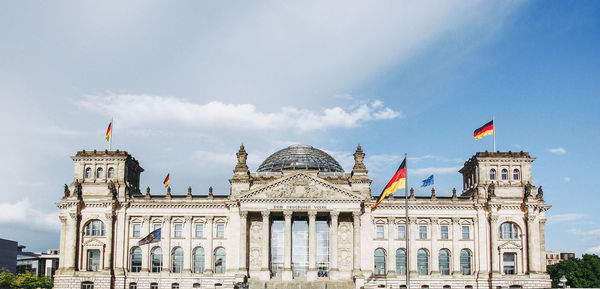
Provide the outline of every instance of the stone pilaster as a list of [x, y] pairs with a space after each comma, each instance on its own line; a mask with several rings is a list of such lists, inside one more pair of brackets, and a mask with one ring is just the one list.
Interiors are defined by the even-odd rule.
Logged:
[[308, 214], [309, 220], [308, 224], [309, 234], [309, 266], [307, 276], [308, 280], [315, 280], [317, 276], [316, 267], [316, 219], [317, 211], [309, 211]]
[[[186, 240], [183, 244], [184, 256], [193, 256], [191, 240], [192, 240], [192, 234], [193, 230], [192, 229], [193, 225], [191, 216], [186, 216], [184, 219], [184, 228], [183, 235]], [[191, 271], [192, 261], [192, 257], [184, 257], [183, 268], [183, 272], [186, 274], [191, 274], [192, 270]]]
[[288, 281], [292, 280], [291, 261], [292, 255], [291, 257], [292, 251], [291, 245], [292, 243], [291, 239], [292, 237], [292, 211], [284, 211], [284, 226], [285, 224], [284, 231], [284, 266], [282, 278], [284, 281]]
[[338, 227], [338, 223], [339, 211], [331, 211], [330, 214], [331, 221], [330, 224], [330, 239], [329, 237], [330, 245], [330, 259], [329, 257], [330, 263], [330, 279], [337, 280], [338, 275], [339, 271], [337, 260], [338, 256], [338, 244], [337, 237], [338, 233], [337, 231]]
[[111, 213], [107, 213], [105, 214], [106, 222], [106, 228], [105, 234], [106, 232], [106, 238], [107, 242], [105, 247], [104, 258], [103, 270], [105, 271], [109, 271], [113, 268], [112, 264], [113, 248], [113, 231], [114, 231], [113, 227], [114, 221], [113, 214]]
[[[429, 242], [431, 247], [430, 257], [430, 261], [431, 265], [430, 267], [431, 275], [435, 276], [439, 276], [441, 273], [439, 269], [439, 257], [440, 247], [437, 241], [440, 237], [439, 228], [439, 219], [436, 217], [432, 217], [430, 225], [430, 235], [428, 236], [430, 240]], [[436, 196], [432, 188], [432, 198]]]
[[162, 248], [163, 267], [162, 271], [166, 272], [170, 272], [171, 270], [171, 216], [165, 216], [164, 219], [161, 230], [161, 235], [162, 243], [161, 250]]
[[213, 242], [214, 234], [213, 230], [214, 230], [213, 222], [214, 218], [213, 216], [207, 216], [206, 218], [204, 230], [206, 231], [206, 237], [207, 243], [206, 241], [205, 258], [205, 267], [204, 274], [210, 276], [215, 272], [213, 270], [214, 264], [213, 260], [214, 256]]
[[262, 218], [262, 230], [263, 240], [262, 249], [263, 255], [261, 256], [262, 260], [261, 265], [262, 263], [261, 270], [261, 271], [266, 272], [270, 272], [269, 263], [269, 248], [270, 238], [269, 233], [270, 229], [269, 222], [270, 211], [266, 210], [261, 212]]
[[537, 273], [538, 266], [536, 266], [537, 257], [536, 252], [538, 252], [537, 248], [537, 242], [539, 242], [539, 238], [536, 236], [538, 231], [536, 227], [536, 217], [531, 215], [526, 217], [527, 223], [527, 248], [528, 256], [527, 260], [528, 264], [528, 273], [533, 274]]
[[409, 223], [407, 226], [407, 233], [406, 237], [408, 238], [409, 247], [407, 251], [407, 258], [410, 272], [408, 272], [411, 279], [417, 276], [417, 251], [415, 239], [418, 234], [417, 226], [416, 225], [417, 221], [417, 217], [409, 217]]
[[[150, 253], [149, 251], [151, 247], [150, 245], [146, 246], [140, 246], [140, 247], [142, 251], [142, 256], [149, 256], [147, 257], [142, 257], [142, 265], [141, 272], [148, 272], [149, 270], [150, 265], [149, 264], [150, 260], [149, 255], [150, 257]], [[144, 216], [143, 219], [143, 226], [140, 230], [140, 237], [142, 238], [148, 235], [151, 231], [151, 220], [149, 216]], [[130, 238], [125, 238], [128, 239]]]
[[393, 235], [395, 221], [395, 217], [388, 217], [387, 222], [388, 220], [388, 225], [387, 236], [388, 240], [387, 257], [387, 265], [386, 263], [387, 271], [387, 276], [392, 278], [397, 276], [396, 275], [395, 265], [396, 261], [395, 254], [395, 249], [393, 245], [394, 239], [394, 233]]
[[360, 219], [361, 215], [360, 211], [352, 211], [353, 219], [353, 243], [354, 247], [353, 262], [353, 276], [357, 276], [361, 275], [361, 258], [360, 235], [360, 223], [361, 225]]
[[452, 259], [451, 266], [450, 271], [451, 269], [451, 274], [456, 275], [460, 275], [460, 246], [458, 240], [462, 239], [462, 235], [460, 225], [460, 218], [454, 217], [452, 220], [451, 230], [452, 244], [452, 253], [451, 257]]
[[491, 246], [490, 259], [490, 266], [492, 274], [500, 274], [499, 252], [498, 249], [498, 216], [493, 216], [493, 215], [489, 217], [490, 224], [491, 238], [490, 242]]
[[248, 242], [247, 233], [248, 227], [247, 223], [248, 211], [240, 211], [240, 232], [239, 267], [239, 274], [247, 274], [248, 269], [247, 262], [247, 240]]

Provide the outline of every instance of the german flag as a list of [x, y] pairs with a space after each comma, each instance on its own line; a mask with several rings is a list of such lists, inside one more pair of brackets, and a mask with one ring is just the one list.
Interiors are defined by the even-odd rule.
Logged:
[[112, 120], [109, 124], [109, 125], [106, 132], [106, 141], [109, 141], [111, 135], [112, 129]]
[[169, 185], [170, 179], [170, 173], [169, 173], [164, 180], [163, 183], [166, 189]]
[[388, 196], [392, 194], [397, 190], [401, 188], [406, 188], [406, 158], [405, 158], [390, 181], [389, 182], [379, 197], [377, 203], [371, 206], [371, 209], [373, 209], [377, 206]]
[[492, 135], [494, 134], [494, 121], [492, 120], [474, 131], [474, 137], [476, 140], [480, 139], [485, 136]]

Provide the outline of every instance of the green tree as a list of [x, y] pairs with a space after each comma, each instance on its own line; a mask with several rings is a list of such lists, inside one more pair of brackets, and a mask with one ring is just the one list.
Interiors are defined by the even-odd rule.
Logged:
[[37, 283], [36, 288], [40, 288], [47, 289], [53, 288], [53, 278], [48, 276], [42, 276], [38, 278], [38, 282]]
[[551, 278], [553, 287], [558, 287], [559, 279], [564, 275], [568, 280], [567, 285], [573, 288], [596, 288], [600, 287], [600, 256], [589, 254], [584, 254], [581, 259], [577, 258], [568, 259], [559, 263], [547, 266], [547, 271]]
[[27, 273], [18, 274], [12, 283], [12, 287], [16, 288], [27, 289], [32, 289], [37, 287], [37, 283], [38, 279], [37, 276], [30, 272], [25, 272]]
[[7, 269], [5, 268], [4, 267], [0, 273], [0, 288], [10, 288], [12, 285], [12, 283], [15, 278], [14, 274], [13, 274]]

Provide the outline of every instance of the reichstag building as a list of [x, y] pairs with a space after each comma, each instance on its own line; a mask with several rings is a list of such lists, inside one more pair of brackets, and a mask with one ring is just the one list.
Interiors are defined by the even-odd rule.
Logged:
[[[61, 223], [60, 267], [55, 278], [55, 288], [100, 289], [104, 288], [155, 289], [201, 288], [208, 289], [244, 288], [257, 289], [360, 289], [393, 288], [448, 289], [549, 288], [551, 283], [545, 267], [545, 213], [550, 207], [544, 203], [542, 190], [532, 184], [531, 165], [535, 158], [524, 152], [479, 152], [466, 161], [460, 172], [463, 177], [463, 189], [438, 195], [433, 189], [430, 196], [415, 196], [411, 189], [406, 219], [404, 196], [388, 198], [372, 210], [379, 188], [373, 188], [363, 161], [366, 156], [359, 145], [355, 152], [353, 169], [348, 173], [328, 154], [311, 146], [294, 145], [276, 152], [264, 160], [256, 172], [250, 172], [246, 162], [247, 154], [243, 146], [239, 148], [228, 195], [187, 191], [157, 195], [138, 186], [143, 169], [135, 158], [124, 151], [80, 151], [73, 156], [74, 176], [72, 183], [65, 186], [64, 195], [58, 203]], [[148, 244], [139, 242], [154, 231], [160, 231], [160, 238]]]

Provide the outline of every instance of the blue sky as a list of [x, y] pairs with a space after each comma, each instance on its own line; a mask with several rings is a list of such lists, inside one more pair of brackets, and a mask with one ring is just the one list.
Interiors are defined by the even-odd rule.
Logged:
[[[366, 3], [328, 2], [246, 2], [210, 4], [191, 2], [125, 2], [106, 3], [79, 1], [57, 3], [18, 1], [3, 3], [0, 12], [0, 119], [5, 126], [0, 148], [0, 195], [0, 238], [17, 240], [32, 250], [58, 249], [58, 210], [54, 204], [62, 195], [62, 184], [72, 182], [72, 161], [68, 158], [80, 149], [106, 149], [103, 133], [111, 117], [115, 118], [114, 147], [132, 153], [145, 169], [141, 183], [159, 194], [163, 177], [170, 171], [173, 192], [184, 194], [189, 185], [196, 192], [204, 192], [212, 185], [217, 193], [226, 195], [239, 143], [245, 143], [252, 171], [272, 152], [294, 143], [310, 144], [330, 153], [349, 171], [357, 143], [363, 146], [374, 193], [379, 192], [406, 152], [409, 156], [409, 186], [418, 187], [421, 180], [435, 173], [437, 195], [450, 195], [452, 188], [462, 189], [458, 169], [474, 152], [492, 149], [491, 136], [474, 142], [471, 131], [495, 117], [498, 150], [527, 151], [537, 158], [533, 167], [534, 184], [543, 186], [547, 203], [552, 206], [546, 229], [548, 251], [600, 253], [600, 226], [597, 206], [600, 190], [594, 182], [600, 159], [595, 146], [599, 143], [600, 73], [600, 2], [523, 1], [389, 2]], [[417, 188], [417, 195], [430, 193]]]

